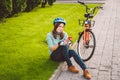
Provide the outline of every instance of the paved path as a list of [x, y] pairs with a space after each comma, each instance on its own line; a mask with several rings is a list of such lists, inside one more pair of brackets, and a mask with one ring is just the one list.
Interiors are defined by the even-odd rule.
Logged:
[[[120, 0], [106, 0], [106, 4], [104, 4], [104, 10], [100, 10], [96, 17], [93, 19], [97, 21], [96, 22], [94, 29], [93, 27], [93, 32], [94, 32], [96, 37], [97, 43], [95, 52], [91, 60], [87, 62], [84, 63], [88, 66], [88, 69], [90, 72], [92, 76], [92, 79], [90, 80], [120, 80]], [[57, 76], [56, 77], [56, 79], [55, 78], [51, 78], [51, 80], [86, 80], [83, 76], [83, 73], [81, 69], [73, 60], [73, 64], [77, 66], [80, 70], [81, 71], [77, 74], [72, 73], [68, 71], [67, 72], [67, 67], [61, 68], [61, 66], [60, 65], [56, 72], [60, 72], [58, 75], [54, 74], [53, 77]]]

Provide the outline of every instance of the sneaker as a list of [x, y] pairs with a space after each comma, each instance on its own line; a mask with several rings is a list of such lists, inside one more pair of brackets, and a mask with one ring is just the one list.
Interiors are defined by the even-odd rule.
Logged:
[[70, 66], [69, 68], [68, 66], [68, 71], [75, 73], [78, 73], [80, 71], [74, 66]]
[[91, 79], [91, 77], [90, 73], [86, 70], [83, 71], [85, 78], [90, 79]]

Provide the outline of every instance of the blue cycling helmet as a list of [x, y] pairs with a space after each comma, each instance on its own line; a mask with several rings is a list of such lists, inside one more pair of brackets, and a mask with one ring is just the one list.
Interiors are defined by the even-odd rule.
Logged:
[[53, 24], [61, 22], [62, 24], [63, 22], [65, 26], [66, 25], [66, 21], [62, 18], [55, 18], [53, 22]]

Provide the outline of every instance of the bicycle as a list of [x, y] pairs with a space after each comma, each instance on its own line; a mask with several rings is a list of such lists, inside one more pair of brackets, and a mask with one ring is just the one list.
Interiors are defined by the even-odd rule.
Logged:
[[[82, 25], [83, 26], [85, 27], [83, 32], [79, 33], [79, 36], [77, 42], [78, 46], [77, 44], [77, 50], [78, 54], [83, 60], [84, 61], [89, 61], [87, 60], [91, 59], [92, 55], [93, 56], [95, 49], [96, 45], [96, 41], [94, 33], [92, 31], [91, 26], [92, 28], [95, 24], [95, 21], [91, 19], [94, 17], [94, 12], [95, 14], [96, 9], [100, 9], [101, 8], [102, 9], [104, 7], [98, 6], [97, 6], [93, 8], [89, 8], [88, 5], [87, 5], [83, 2], [78, 1], [78, 3], [79, 3], [85, 6], [86, 8], [86, 14], [85, 12], [84, 17], [87, 19], [83, 20]], [[79, 25], [81, 21], [80, 20], [79, 18]]]

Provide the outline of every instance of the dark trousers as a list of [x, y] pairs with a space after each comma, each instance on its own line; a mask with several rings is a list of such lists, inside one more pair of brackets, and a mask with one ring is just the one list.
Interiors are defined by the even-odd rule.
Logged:
[[56, 50], [52, 52], [50, 56], [51, 58], [51, 60], [60, 62], [65, 61], [66, 61], [68, 66], [71, 66], [72, 64], [70, 58], [73, 57], [75, 61], [79, 64], [82, 69], [85, 70], [86, 68], [86, 66], [83, 61], [74, 50], [69, 50], [68, 46], [59, 46]]

